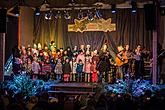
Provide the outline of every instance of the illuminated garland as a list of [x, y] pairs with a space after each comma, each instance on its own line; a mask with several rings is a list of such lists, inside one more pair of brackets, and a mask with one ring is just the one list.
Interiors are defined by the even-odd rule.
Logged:
[[131, 93], [133, 96], [138, 97], [142, 95], [144, 95], [144, 94], [146, 90], [150, 90], [152, 92], [152, 96], [153, 95], [159, 90], [161, 89], [157, 86], [156, 85], [152, 85], [149, 81], [145, 80], [139, 80], [131, 81], [133, 80], [128, 81], [118, 80], [115, 84], [111, 85], [105, 85], [104, 90], [104, 92], [108, 93], [111, 92], [116, 94], [120, 94]]
[[6, 82], [4, 82], [4, 88], [12, 92], [13, 96], [19, 93], [23, 94], [25, 96], [33, 96], [37, 94], [42, 92], [44, 89], [45, 82], [41, 80], [32, 81], [34, 80], [30, 79], [30, 76], [25, 75], [27, 74], [22, 74], [20, 75], [15, 75], [13, 78], [13, 80]]

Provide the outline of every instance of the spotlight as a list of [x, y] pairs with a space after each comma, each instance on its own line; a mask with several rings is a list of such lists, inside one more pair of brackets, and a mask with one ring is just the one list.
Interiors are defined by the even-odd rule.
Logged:
[[97, 10], [96, 8], [96, 13], [95, 14], [98, 19], [102, 18], [102, 14], [101, 14], [100, 10]]
[[112, 4], [111, 6], [111, 10], [112, 14], [116, 13], [116, 4]]
[[64, 11], [64, 18], [68, 20], [72, 18], [71, 17], [68, 11]]
[[87, 17], [89, 18], [87, 19], [91, 21], [95, 18], [93, 18], [93, 13], [92, 12], [88, 10]]
[[131, 9], [132, 13], [136, 13], [137, 11], [137, 5], [135, 1], [132, 1], [131, 3], [132, 7], [132, 11]]
[[19, 8], [17, 5], [13, 10], [14, 10], [14, 14], [18, 17], [20, 15]]
[[52, 15], [52, 11], [50, 10], [46, 12], [45, 15], [45, 19], [47, 20], [51, 20]]
[[57, 14], [55, 16], [56, 19], [61, 18], [61, 14], [60, 11], [57, 11]]
[[35, 10], [35, 15], [38, 16], [40, 15], [40, 9], [37, 7]]
[[83, 19], [84, 15], [83, 17], [83, 13], [81, 9], [78, 14], [78, 19]]

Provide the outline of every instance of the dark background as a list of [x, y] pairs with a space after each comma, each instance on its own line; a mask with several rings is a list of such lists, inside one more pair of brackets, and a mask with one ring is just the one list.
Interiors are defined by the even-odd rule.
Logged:
[[7, 30], [5, 42], [5, 62], [6, 62], [12, 53], [12, 48], [18, 44], [18, 18], [16, 17], [11, 16], [7, 16], [6, 23], [7, 21]]

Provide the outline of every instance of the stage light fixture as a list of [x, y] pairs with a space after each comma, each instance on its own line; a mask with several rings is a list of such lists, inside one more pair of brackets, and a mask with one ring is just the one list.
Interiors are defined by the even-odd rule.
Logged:
[[60, 11], [57, 11], [56, 16], [55, 14], [55, 19], [61, 18], [61, 14]]
[[13, 10], [14, 10], [14, 14], [18, 17], [20, 15], [19, 8], [17, 5]]
[[116, 13], [116, 4], [112, 4], [111, 6], [111, 10], [112, 14]]
[[64, 11], [64, 18], [68, 20], [72, 18], [71, 17], [68, 11]]
[[37, 7], [35, 10], [35, 15], [38, 16], [40, 15], [40, 9]]
[[46, 12], [45, 15], [45, 19], [47, 20], [51, 20], [52, 15], [52, 11], [50, 10]]
[[92, 12], [88, 10], [87, 16], [89, 21], [92, 21], [94, 19], [93, 14]]
[[131, 4], [132, 8], [131, 11], [132, 13], [136, 13], [137, 11], [137, 3], [134, 1], [132, 1]]
[[78, 14], [78, 19], [83, 19], [84, 15], [83, 17], [83, 13], [81, 9]]
[[96, 10], [95, 14], [98, 19], [102, 18], [102, 12], [101, 14], [100, 10], [96, 9]]

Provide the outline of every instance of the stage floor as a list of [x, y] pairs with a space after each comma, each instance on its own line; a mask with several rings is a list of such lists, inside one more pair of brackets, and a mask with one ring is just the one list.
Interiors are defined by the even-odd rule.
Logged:
[[53, 97], [57, 94], [61, 94], [62, 93], [66, 95], [84, 95], [91, 94], [95, 94], [97, 89], [98, 84], [96, 83], [56, 83], [48, 85], [50, 86], [50, 90], [49, 88], [48, 92], [51, 97]]
[[75, 83], [70, 82], [66, 83], [60, 82], [58, 83], [52, 84], [49, 86], [56, 86], [67, 87], [65, 86], [70, 87], [88, 87], [95, 86], [99, 83], [84, 83], [86, 82], [79, 83], [73, 82]]
[[[121, 81], [121, 82], [113, 84], [103, 83], [72, 83], [68, 83], [58, 82], [49, 84], [50, 88], [48, 91], [50, 97], [54, 97], [58, 94], [63, 94], [71, 96], [80, 95], [86, 95], [100, 93], [102, 92], [103, 94], [104, 92], [108, 93], [108, 91], [115, 92], [123, 93], [127, 93], [127, 90], [131, 89], [129, 88], [131, 87], [127, 87], [127, 83], [123, 81]], [[154, 90], [153, 87], [156, 89], [165, 89], [165, 85], [153, 85], [148, 82], [150, 81], [144, 80], [140, 82], [135, 82], [137, 81], [133, 82], [136, 83], [137, 87], [136, 87], [134, 83], [134, 88], [130, 88], [132, 89], [136, 89], [131, 93], [137, 95], [142, 93], [139, 92], [135, 94], [136, 90], [142, 89], [140, 90], [143, 92], [145, 92], [145, 90], [151, 89], [152, 92]]]

